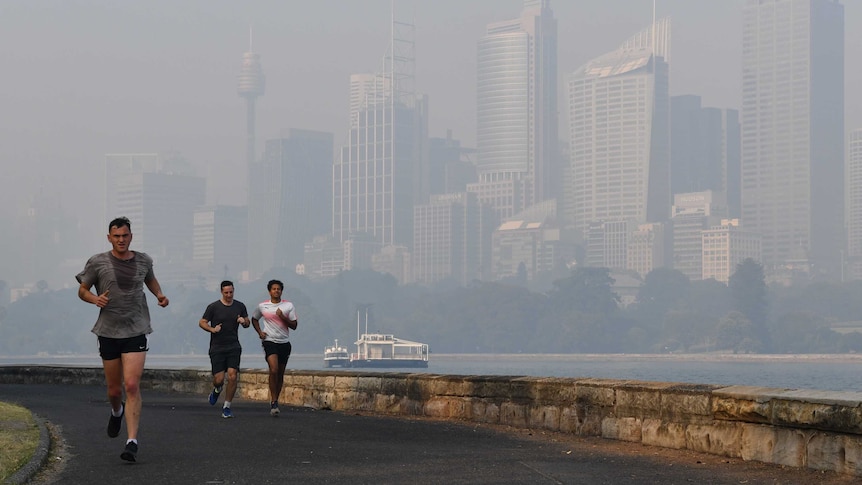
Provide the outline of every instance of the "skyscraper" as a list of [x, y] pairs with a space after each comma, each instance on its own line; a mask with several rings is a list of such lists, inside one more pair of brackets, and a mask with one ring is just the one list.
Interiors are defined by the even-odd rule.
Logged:
[[247, 270], [248, 219], [247, 206], [234, 206], [218, 205], [214, 206], [200, 207], [195, 210], [193, 221], [193, 259], [196, 267], [204, 277], [210, 279], [212, 284], [217, 284], [218, 280], [233, 279], [241, 272]]
[[739, 217], [739, 190], [740, 186], [739, 163], [739, 123], [737, 110], [702, 107], [700, 96], [692, 95], [671, 96], [671, 193], [676, 194], [707, 191], [722, 192], [726, 197], [730, 217]]
[[395, 244], [411, 247], [413, 232], [413, 206], [418, 203], [425, 203], [428, 197], [427, 156], [427, 97], [416, 94], [414, 87], [414, 25], [393, 20], [391, 44], [383, 62], [383, 70], [372, 76], [351, 76], [351, 109], [348, 139], [332, 169], [332, 234], [338, 243], [349, 240], [355, 234], [364, 233], [383, 246]]
[[249, 268], [251, 277], [256, 277], [273, 267], [284, 267], [292, 269], [303, 261], [304, 245], [315, 236], [329, 232], [331, 211], [331, 171], [333, 156], [333, 134], [308, 130], [291, 129], [286, 137], [266, 141], [263, 155], [259, 161], [251, 164], [249, 203]]
[[779, 273], [790, 268], [789, 261], [800, 261], [816, 275], [838, 278], [844, 240], [843, 234], [844, 66], [844, 6], [835, 0], [747, 0], [743, 15], [742, 141], [742, 224], [747, 230], [762, 234], [763, 261], [767, 273]]
[[559, 179], [557, 101], [557, 23], [550, 6], [550, 0], [526, 0], [520, 18], [487, 25], [487, 33], [478, 43], [477, 99], [477, 138], [479, 183], [499, 187], [509, 186], [509, 193], [502, 197], [490, 198], [481, 195], [485, 190], [478, 188], [470, 190], [480, 194], [480, 198], [495, 204], [511, 200], [507, 207], [493, 207], [506, 218], [528, 206], [557, 196]]
[[847, 253], [846, 257], [848, 273], [845, 278], [855, 280], [862, 279], [862, 129], [858, 129], [851, 132], [847, 151], [848, 157], [846, 182], [847, 198]]
[[107, 154], [105, 158], [106, 166], [106, 205], [107, 221], [119, 216], [126, 216], [131, 220], [136, 248], [151, 255], [164, 265], [160, 275], [161, 282], [187, 281], [191, 278], [188, 266], [193, 257], [193, 230], [195, 210], [205, 203], [206, 188], [205, 179], [194, 175], [191, 165], [177, 153], [165, 156], [157, 154]]
[[484, 279], [482, 272], [490, 267], [491, 235], [494, 229], [490, 208], [480, 205], [474, 193], [465, 192], [446, 194], [435, 194], [431, 196], [429, 204], [415, 206], [414, 241], [412, 258], [415, 282], [431, 284], [447, 279], [451, 279], [461, 285], [465, 285], [471, 281]]
[[669, 65], [665, 60], [668, 53], [669, 24], [664, 19], [647, 30], [649, 38], [656, 37], [656, 43], [643, 41], [644, 35], [639, 34], [616, 50], [590, 61], [568, 76], [568, 108], [570, 131], [570, 166], [567, 172], [563, 215], [565, 225], [581, 236], [593, 222], [628, 221], [636, 224], [667, 221], [670, 211], [669, 138]]

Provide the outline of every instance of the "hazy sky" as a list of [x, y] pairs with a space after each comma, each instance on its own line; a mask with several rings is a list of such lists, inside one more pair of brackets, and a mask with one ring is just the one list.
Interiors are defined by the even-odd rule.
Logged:
[[[41, 186], [47, 197], [59, 197], [67, 209], [92, 213], [81, 217], [103, 239], [102, 203], [104, 154], [112, 152], [150, 152], [179, 151], [209, 179], [209, 203], [245, 203], [245, 105], [235, 92], [241, 57], [249, 46], [249, 25], [254, 27], [254, 51], [260, 54], [266, 78], [266, 94], [258, 100], [258, 145], [292, 127], [333, 132], [338, 146], [346, 137], [349, 74], [377, 71], [389, 44], [391, 0], [138, 0], [5, 0], [0, 3], [0, 158], [5, 169], [0, 182], [0, 216], [5, 218], [21, 211]], [[470, 147], [475, 139], [476, 45], [487, 23], [519, 16], [522, 0], [415, 0], [416, 87], [430, 97], [430, 135], [444, 137], [447, 129]], [[672, 17], [671, 94], [700, 94], [707, 106], [739, 108], [742, 0], [657, 0], [657, 15]], [[563, 77], [588, 60], [609, 51], [652, 20], [652, 0], [557, 0], [550, 3], [558, 20], [561, 90]], [[854, 88], [862, 83], [862, 1], [845, 0], [847, 130], [862, 128], [862, 95]]]

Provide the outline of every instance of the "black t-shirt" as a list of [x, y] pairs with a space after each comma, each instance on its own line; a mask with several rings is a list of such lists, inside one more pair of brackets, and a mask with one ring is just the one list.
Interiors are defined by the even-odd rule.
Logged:
[[224, 305], [220, 299], [210, 304], [209, 304], [204, 313], [201, 319], [206, 319], [212, 328], [221, 323], [222, 327], [221, 332], [211, 333], [209, 353], [220, 352], [235, 350], [241, 350], [241, 346], [238, 338], [238, 330], [239, 324], [237, 321], [238, 317], [248, 318], [248, 314], [245, 304], [235, 299], [230, 306]]

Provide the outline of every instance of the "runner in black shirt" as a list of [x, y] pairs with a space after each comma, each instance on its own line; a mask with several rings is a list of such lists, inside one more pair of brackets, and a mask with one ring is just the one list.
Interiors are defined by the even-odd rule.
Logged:
[[224, 401], [222, 413], [222, 418], [232, 418], [231, 403], [236, 391], [241, 354], [241, 347], [238, 336], [238, 329], [240, 325], [247, 329], [250, 323], [246, 306], [241, 302], [234, 299], [234, 284], [230, 281], [222, 281], [221, 286], [221, 298], [208, 305], [199, 323], [200, 327], [211, 334], [209, 352], [211, 361], [213, 380], [213, 389], [209, 395], [209, 405], [215, 405], [222, 390], [227, 372], [227, 391]]

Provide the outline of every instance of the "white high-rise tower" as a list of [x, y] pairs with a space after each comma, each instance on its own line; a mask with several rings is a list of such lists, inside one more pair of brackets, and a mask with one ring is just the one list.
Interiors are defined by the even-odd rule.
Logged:
[[477, 81], [477, 138], [479, 183], [471, 185], [471, 191], [477, 193], [482, 201], [492, 206], [501, 218], [510, 216], [534, 204], [557, 197], [559, 183], [557, 93], [557, 22], [550, 7], [550, 0], [525, 0], [521, 16], [515, 19], [489, 24], [485, 36], [478, 42]]
[[246, 163], [251, 165], [255, 160], [255, 107], [256, 99], [264, 94], [265, 86], [265, 81], [260, 62], [260, 56], [252, 51], [252, 35], [250, 30], [249, 51], [243, 54], [241, 69], [238, 79], [238, 95], [246, 100], [247, 118], [247, 132]]
[[579, 235], [595, 224], [613, 221], [632, 221], [637, 224], [666, 221], [670, 216], [669, 89], [669, 23], [665, 18], [623, 43], [619, 49], [590, 61], [568, 76], [568, 103], [571, 161], [566, 173], [563, 210], [565, 224]]

